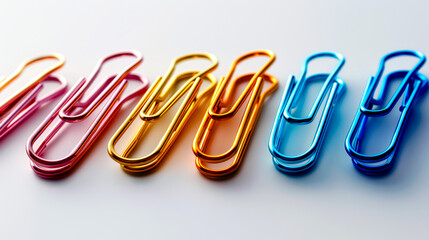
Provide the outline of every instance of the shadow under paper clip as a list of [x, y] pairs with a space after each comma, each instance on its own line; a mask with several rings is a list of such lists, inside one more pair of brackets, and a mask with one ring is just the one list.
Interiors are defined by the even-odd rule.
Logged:
[[[345, 89], [345, 83], [337, 76], [345, 61], [342, 54], [331, 52], [321, 52], [310, 56], [303, 62], [301, 75], [298, 80], [292, 75], [290, 77], [289, 86], [284, 92], [273, 126], [269, 142], [269, 149], [272, 155], [274, 165], [280, 172], [291, 174], [298, 174], [306, 172], [316, 163], [335, 105], [340, 98]], [[310, 124], [314, 119], [326, 96], [327, 98], [314, 138], [308, 150], [301, 154], [292, 156], [285, 155], [279, 149], [285, 138], [284, 128], [288, 124]], [[294, 109], [299, 99], [303, 97], [302, 94], [307, 86], [313, 82], [325, 81], [309, 113], [306, 117], [297, 117], [293, 116], [292, 109]], [[330, 73], [321, 73], [306, 77], [308, 66], [311, 61], [318, 58], [334, 58], [339, 61], [334, 70]]]
[[[75, 85], [33, 134], [32, 134], [27, 143], [27, 153], [30, 159], [31, 166], [37, 175], [44, 178], [55, 178], [63, 176], [73, 168], [90, 148], [95, 141], [109, 122], [118, 111], [121, 105], [132, 98], [141, 95], [148, 88], [148, 80], [130, 73], [142, 62], [142, 54], [136, 51], [126, 51], [110, 55], [99, 61], [94, 71], [90, 76], [88, 80], [84, 78]], [[73, 127], [79, 131], [79, 123], [87, 120], [91, 115], [93, 119], [81, 138], [68, 155], [57, 159], [47, 159], [43, 155], [51, 142], [61, 135], [61, 131], [67, 128]], [[116, 75], [106, 79], [103, 83], [99, 85], [86, 101], [82, 101], [83, 97], [101, 70], [103, 65], [110, 60], [122, 57], [129, 56], [137, 58], [131, 65]], [[135, 88], [132, 92], [122, 98], [123, 93], [130, 81], [136, 81], [140, 83], [140, 86]], [[35, 147], [36, 142], [40, 142], [36, 148]]]
[[[423, 75], [418, 72], [425, 62], [426, 58], [423, 53], [416, 51], [403, 50], [390, 53], [384, 56], [381, 60], [378, 72], [374, 77], [370, 77], [362, 97], [361, 103], [351, 127], [345, 142], [345, 146], [347, 153], [351, 156], [354, 166], [361, 172], [370, 175], [378, 175], [387, 173], [393, 164], [401, 137], [404, 131], [404, 124], [416, 99], [426, 91], [427, 87], [428, 79]], [[370, 118], [376, 118], [386, 116], [392, 111], [399, 100], [403, 95], [403, 101], [399, 108], [401, 114], [391, 140], [387, 149], [377, 154], [365, 154], [361, 152], [361, 142], [365, 135], [365, 128], [367, 123]], [[418, 63], [410, 70], [402, 70], [389, 73], [382, 80], [382, 77], [386, 61], [399, 56], [404, 56], [415, 57], [419, 59]], [[388, 85], [395, 79], [402, 79], [401, 83], [391, 98], [383, 108], [382, 104], [386, 102]], [[374, 98], [375, 91], [381, 79], [381, 84], [379, 92], [379, 99]]]
[[[241, 56], [234, 61], [226, 77], [221, 78], [220, 82], [216, 89], [215, 93], [207, 111], [200, 126], [193, 143], [193, 151], [196, 156], [196, 166], [200, 173], [206, 177], [218, 179], [232, 176], [238, 169], [241, 163], [260, 114], [266, 97], [271, 94], [277, 89], [278, 83], [274, 77], [264, 73], [275, 60], [275, 56], [273, 52], [268, 50], [260, 50], [251, 52]], [[249, 99], [244, 111], [234, 142], [229, 150], [219, 155], [211, 155], [206, 152], [212, 136], [215, 125], [220, 121], [231, 119], [237, 114], [247, 98]], [[255, 73], [246, 74], [236, 78], [232, 79], [236, 66], [243, 61], [258, 56], [267, 56], [269, 59], [260, 70]], [[242, 82], [249, 82], [245, 89], [235, 102], [232, 103], [234, 93]], [[232, 159], [232, 163], [226, 167], [211, 168], [214, 165], [223, 165], [223, 163]], [[265, 82], [271, 83], [266, 90], [262, 92]], [[211, 163], [210, 167], [207, 163]]]
[[[124, 171], [135, 174], [140, 173], [148, 173], [161, 163], [162, 160], [179, 135], [194, 111], [202, 100], [207, 97], [214, 89], [216, 85], [216, 80], [214, 76], [210, 74], [218, 65], [218, 61], [216, 57], [210, 54], [202, 53], [196, 53], [183, 56], [176, 59], [172, 62], [166, 76], [160, 76], [143, 97], [126, 120], [110, 140], [108, 146], [108, 153], [115, 161], [119, 163]], [[155, 124], [183, 97], [183, 100], [164, 135], [155, 149], [150, 153], [145, 156], [132, 158], [130, 156], [143, 138], [148, 132], [153, 124]], [[191, 71], [182, 73], [172, 76], [176, 67], [179, 63], [193, 59], [205, 59], [210, 61], [211, 65], [205, 69], [200, 71]], [[132, 137], [127, 142], [125, 149], [119, 153], [114, 147], [136, 120], [139, 129], [133, 130]], [[210, 82], [210, 85], [199, 92], [204, 81]], [[179, 83], [185, 81], [185, 82], [177, 91], [176, 89]]]
[[[51, 101], [65, 92], [67, 88], [67, 82], [63, 77], [50, 75], [59, 69], [64, 65], [65, 59], [61, 54], [53, 54], [32, 59], [21, 64], [15, 72], [10, 76], [3, 79], [0, 76], [0, 91], [3, 91], [11, 83], [18, 78], [25, 68], [32, 64], [47, 60], [58, 60], [56, 64], [40, 74], [32, 81], [9, 98], [0, 104], [0, 115], [1, 119], [0, 124], [0, 139], [2, 138], [20, 123], [45, 103]], [[60, 84], [58, 87], [45, 96], [41, 98], [39, 96], [46, 82], [56, 82]]]

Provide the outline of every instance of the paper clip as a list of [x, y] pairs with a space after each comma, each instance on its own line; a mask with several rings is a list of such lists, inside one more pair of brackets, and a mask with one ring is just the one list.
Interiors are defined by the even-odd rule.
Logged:
[[[415, 100], [418, 97], [426, 90], [428, 79], [423, 75], [418, 72], [425, 62], [426, 58], [422, 52], [404, 50], [390, 53], [384, 56], [381, 60], [378, 72], [374, 77], [370, 77], [364, 92], [360, 105], [345, 142], [345, 146], [347, 153], [351, 156], [354, 166], [360, 171], [366, 174], [381, 174], [387, 172], [390, 168], [394, 160], [399, 141], [403, 132], [406, 119]], [[369, 155], [361, 153], [361, 141], [365, 134], [365, 127], [367, 122], [370, 117], [382, 117], [388, 115], [393, 109], [401, 97], [402, 95], [403, 99], [402, 105], [398, 108], [401, 114], [392, 138], [387, 149], [378, 154]], [[399, 56], [406, 56], [415, 57], [419, 59], [418, 63], [410, 70], [402, 70], [389, 73], [383, 79], [382, 77], [386, 61]], [[396, 91], [384, 107], [383, 104], [387, 97], [387, 89], [391, 80], [402, 79], [400, 84]], [[379, 92], [379, 99], [375, 98], [374, 95], [380, 80], [381, 84]]]
[[[284, 92], [273, 126], [269, 142], [269, 149], [273, 157], [273, 163], [278, 170], [285, 173], [297, 173], [305, 171], [311, 168], [315, 163], [319, 154], [327, 128], [335, 106], [345, 88], [344, 82], [337, 76], [345, 61], [342, 54], [330, 52], [322, 52], [310, 56], [305, 60], [302, 66], [302, 73], [298, 80], [292, 75], [289, 79], [289, 86]], [[308, 124], [313, 121], [326, 96], [327, 98], [315, 135], [309, 149], [300, 155], [288, 156], [281, 152], [279, 148], [285, 139], [284, 132], [285, 125], [290, 124]], [[302, 92], [309, 83], [318, 81], [325, 81], [309, 113], [306, 117], [294, 117], [291, 109], [295, 108], [298, 99], [303, 97]], [[330, 73], [321, 73], [312, 75], [307, 77], [307, 71], [309, 63], [313, 60], [319, 58], [334, 58], [339, 61], [334, 70]]]
[[[178, 136], [195, 109], [201, 100], [214, 90], [216, 83], [216, 79], [209, 73], [217, 67], [218, 61], [216, 57], [210, 54], [202, 53], [197, 53], [179, 57], [172, 62], [168, 71], [165, 76], [160, 76], [143, 97], [123, 124], [114, 135], [109, 142], [108, 147], [108, 153], [115, 161], [119, 163], [124, 171], [131, 173], [137, 173], [146, 172], [156, 167], [161, 161]], [[156, 148], [149, 154], [143, 157], [133, 158], [129, 157], [139, 142], [145, 135], [152, 124], [156, 124], [158, 120], [164, 116], [172, 106], [178, 102], [183, 97], [183, 101], [168, 128]], [[204, 70], [200, 71], [194, 71], [178, 74], [172, 77], [175, 67], [181, 62], [195, 58], [206, 59], [212, 62], [210, 66]], [[134, 130], [133, 137], [129, 140], [127, 145], [121, 153], [116, 152], [115, 146], [119, 140], [128, 129], [134, 121], [138, 121], [138, 130]], [[203, 92], [199, 93], [203, 80], [208, 80], [211, 84]], [[180, 81], [186, 81], [177, 91], [175, 89]]]
[[[67, 83], [64, 78], [59, 76], [58, 77], [50, 75], [59, 69], [64, 65], [65, 59], [61, 54], [53, 54], [32, 59], [21, 64], [15, 72], [10, 76], [6, 78], [0, 77], [0, 91], [5, 89], [12, 82], [18, 78], [25, 68], [34, 63], [52, 59], [57, 60], [57, 63], [36, 77], [31, 82], [21, 89], [11, 97], [4, 101], [0, 105], [0, 114], [1, 118], [0, 125], [0, 139], [8, 133], [22, 121], [44, 104], [54, 99], [64, 93], [67, 87]], [[41, 98], [39, 96], [46, 82], [56, 82], [60, 84], [57, 88], [47, 95]]]
[[[274, 77], [264, 73], [274, 61], [275, 57], [274, 53], [268, 50], [260, 50], [251, 52], [241, 56], [234, 61], [226, 77], [221, 78], [220, 83], [217, 87], [211, 103], [208, 110], [205, 115], [194, 140], [193, 145], [193, 151], [196, 156], [196, 165], [199, 171], [205, 176], [209, 178], [220, 178], [229, 176], [235, 172], [239, 167], [242, 161], [246, 148], [250, 141], [251, 135], [254, 130], [265, 99], [269, 95], [277, 89], [278, 83]], [[207, 148], [213, 127], [215, 126], [215, 122], [230, 119], [236, 115], [239, 110], [247, 99], [249, 99], [239, 126], [234, 142], [230, 149], [223, 153], [218, 155], [211, 155], [205, 152]], [[237, 65], [244, 60], [257, 56], [269, 56], [268, 62], [256, 73], [246, 74], [231, 80]], [[234, 92], [241, 82], [249, 82], [244, 90], [230, 109], [226, 109], [231, 103]], [[233, 158], [232, 162], [229, 166], [216, 169], [211, 168], [206, 164], [221, 164]], [[268, 82], [271, 84], [263, 93], [264, 82]], [[232, 84], [228, 89], [228, 84]]]
[[[33, 169], [39, 176], [46, 178], [51, 178], [62, 176], [73, 168], [88, 150], [119, 109], [121, 104], [129, 100], [134, 97], [141, 95], [148, 87], [148, 80], [130, 73], [142, 62], [142, 54], [136, 51], [126, 51], [110, 55], [99, 61], [94, 70], [88, 79], [84, 78], [75, 85], [39, 127], [28, 140], [26, 149]], [[88, 119], [91, 115], [93, 120], [89, 119], [91, 122], [89, 127], [86, 127], [85, 132], [82, 137], [73, 148], [70, 153], [63, 157], [56, 159], [48, 159], [43, 156], [46, 150], [55, 138], [60, 137], [62, 131], [68, 127], [74, 127], [78, 132], [80, 128], [79, 124]], [[130, 56], [136, 58], [134, 62], [116, 75], [106, 79], [104, 82], [96, 87], [92, 94], [86, 93], [97, 77], [103, 66], [106, 62], [119, 57]], [[141, 84], [126, 96], [121, 96], [131, 80]], [[88, 100], [83, 100], [84, 95], [89, 95]], [[36, 142], [41, 142], [36, 145]]]

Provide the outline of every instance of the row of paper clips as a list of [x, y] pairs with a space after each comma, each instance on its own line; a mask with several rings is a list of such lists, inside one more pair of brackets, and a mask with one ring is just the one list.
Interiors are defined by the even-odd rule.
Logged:
[[[141, 53], [134, 51], [126, 51], [110, 55], [98, 62], [95, 69], [87, 78], [83, 78], [71, 89], [30, 137], [26, 146], [32, 169], [40, 176], [46, 178], [53, 178], [66, 175], [82, 159], [124, 103], [134, 98], [142, 97], [134, 109], [108, 143], [108, 153], [126, 172], [139, 173], [150, 171], [160, 164], [196, 109], [205, 98], [210, 100], [192, 146], [196, 159], [196, 166], [203, 175], [210, 178], [219, 178], [229, 176], [236, 172], [241, 163], [266, 97], [274, 92], [278, 85], [277, 79], [266, 72], [275, 60], [275, 54], [267, 49], [247, 53], [234, 61], [228, 73], [217, 82], [212, 73], [218, 65], [218, 59], [211, 54], [201, 53], [187, 55], [174, 59], [165, 75], [158, 78], [149, 89], [149, 80], [132, 72], [143, 60]], [[392, 165], [405, 122], [414, 100], [426, 90], [428, 79], [419, 72], [426, 59], [422, 53], [415, 51], [395, 51], [383, 57], [377, 74], [369, 79], [355, 118], [345, 142], [346, 149], [357, 169], [368, 174], [376, 174], [386, 172]], [[284, 173], [298, 173], [310, 169], [316, 162], [335, 107], [345, 88], [345, 83], [337, 76], [346, 61], [340, 53], [323, 52], [309, 56], [303, 63], [301, 75], [297, 78], [291, 76], [277, 112], [268, 145], [276, 168]], [[0, 90], [5, 88], [18, 77], [26, 66], [47, 59], [56, 59], [57, 63], [0, 105], [1, 118], [0, 127], [1, 138], [42, 105], [66, 92], [67, 82], [61, 77], [53, 74], [64, 65], [65, 57], [55, 54], [33, 59], [21, 65], [15, 73], [1, 81]], [[398, 109], [400, 116], [390, 144], [386, 150], [378, 154], [370, 155], [362, 153], [361, 142], [365, 134], [366, 124], [369, 119], [386, 116], [392, 111], [402, 96], [402, 102]], [[291, 156], [285, 154], [281, 149], [286, 143], [285, 128], [288, 125], [312, 123], [323, 104], [323, 110], [310, 148], [302, 154]], [[241, 117], [232, 146], [224, 153], [216, 155], [209, 154], [209, 147], [220, 122], [231, 119], [237, 116]], [[136, 147], [148, 136], [148, 131], [167, 115], [174, 105], [177, 109], [172, 121], [155, 149], [145, 156], [132, 157]], [[123, 57], [132, 57], [136, 60], [126, 68], [101, 82], [91, 94], [87, 90], [93, 85], [103, 66], [108, 61]], [[324, 83], [306, 118], [293, 116], [297, 101], [302, 98], [306, 88], [313, 82]], [[81, 137], [70, 152], [59, 158], [49, 158], [45, 153], [49, 148], [54, 148], [56, 139], [67, 138], [66, 130], [76, 132], [82, 131]], [[412, 69], [392, 72], [383, 76], [386, 60], [400, 56], [409, 56], [418, 58], [418, 62]], [[307, 77], [308, 66], [311, 61], [320, 58], [334, 58], [339, 62], [332, 72], [315, 74]], [[263, 56], [269, 59], [259, 70], [236, 77], [233, 76], [238, 64], [251, 58]], [[177, 64], [191, 59], [203, 59], [211, 63], [205, 69], [174, 74]], [[46, 96], [39, 96], [47, 81], [57, 82], [60, 86]], [[388, 87], [394, 79], [400, 79], [401, 83], [389, 101], [386, 97]], [[234, 101], [234, 97], [241, 84], [245, 84], [244, 90]], [[78, 123], [89, 121], [83, 132]], [[122, 150], [117, 149], [118, 141], [126, 144]], [[132, 81], [139, 87], [129, 87]], [[374, 98], [378, 86], [378, 97]]]

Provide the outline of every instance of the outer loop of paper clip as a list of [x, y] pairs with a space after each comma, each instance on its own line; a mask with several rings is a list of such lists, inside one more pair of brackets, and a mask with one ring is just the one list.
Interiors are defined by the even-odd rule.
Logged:
[[[271, 134], [268, 146], [273, 158], [273, 162], [276, 168], [281, 171], [287, 173], [296, 173], [305, 171], [311, 168], [315, 163], [317, 158], [332, 115], [335, 104], [341, 95], [345, 87], [344, 82], [336, 76], [343, 65], [345, 60], [341, 54], [335, 53], [318, 53], [307, 58], [303, 65], [303, 69], [300, 77], [297, 81], [294, 76], [290, 77], [289, 85], [284, 93], [277, 112]], [[284, 140], [283, 131], [285, 124], [307, 124], [313, 121], [315, 115], [318, 109], [327, 94], [327, 99], [314, 137], [310, 147], [304, 153], [292, 156], [285, 155], [278, 148]], [[315, 102], [309, 115], [305, 118], [294, 118], [289, 113], [289, 119], [284, 116], [288, 113], [287, 108], [292, 108], [294, 100], [294, 98], [301, 98], [302, 92], [308, 82], [317, 81], [324, 80], [324, 84]], [[307, 77], [306, 74], [308, 63], [312, 60], [320, 57], [332, 57], [338, 59], [339, 62], [334, 70], [330, 73], [325, 73], [317, 74]]]
[[[346, 139], [345, 144], [346, 150], [351, 157], [354, 165], [359, 170], [368, 174], [377, 174], [382, 173], [390, 169], [396, 154], [400, 138], [404, 131], [404, 125], [410, 110], [414, 102], [423, 92], [427, 87], [428, 81], [427, 77], [417, 72], [422, 66], [425, 61], [424, 55], [419, 52], [413, 51], [398, 51], [387, 55], [382, 58], [379, 71], [375, 77], [370, 77], [362, 97], [361, 104], [356, 115]], [[361, 153], [361, 141], [364, 136], [367, 122], [370, 117], [381, 117], [387, 115], [398, 101], [402, 95], [403, 102], [399, 108], [401, 114], [391, 140], [387, 148], [383, 151], [377, 154], [367, 154]], [[401, 70], [387, 74], [383, 79], [380, 79], [383, 72], [384, 63], [389, 59], [403, 55], [419, 57], [419, 61], [411, 70]], [[398, 78], [403, 80], [385, 108], [372, 111], [371, 108], [384, 102], [387, 96], [386, 89], [390, 82]], [[382, 81], [380, 90], [379, 99], [375, 100], [373, 96], [380, 80]], [[370, 111], [365, 111], [366, 108]]]
[[[113, 159], [120, 164], [123, 170], [130, 173], [135, 173], [146, 172], [154, 168], [161, 162], [163, 157], [179, 135], [180, 131], [185, 127], [186, 123], [201, 100], [213, 91], [216, 85], [216, 80], [214, 76], [209, 73], [217, 67], [218, 62], [216, 57], [210, 54], [204, 53], [197, 53], [183, 56], [178, 58], [173, 61], [165, 75], [158, 78], [156, 82], [150, 88], [139, 102], [127, 119], [116, 132], [109, 142], [108, 147], [108, 153]], [[173, 119], [161, 140], [152, 152], [142, 157], [132, 158], [129, 156], [140, 140], [141, 136], [150, 128], [151, 124], [156, 124], [157, 119], [162, 117], [180, 98], [184, 99], [180, 105]], [[206, 68], [200, 71], [192, 71], [182, 73], [172, 76], [177, 64], [187, 59], [202, 58], [210, 60], [212, 64]], [[116, 152], [115, 145], [125, 133], [133, 122], [138, 120], [142, 122], [128, 142], [125, 149], [120, 153]], [[203, 80], [210, 82], [210, 85], [200, 92], [200, 90]], [[185, 84], [180, 88], [176, 90], [175, 85], [181, 80], [186, 80]], [[173, 96], [167, 99], [169, 95]], [[161, 102], [164, 105], [160, 106]]]
[[[193, 143], [193, 150], [196, 157], [196, 167], [203, 175], [209, 178], [220, 178], [233, 175], [239, 167], [255, 127], [266, 96], [274, 92], [278, 85], [277, 79], [272, 76], [265, 74], [265, 72], [275, 59], [274, 53], [268, 50], [258, 50], [243, 55], [234, 61], [226, 77], [221, 78], [221, 82], [216, 89], [214, 96], [199, 128]], [[216, 155], [209, 154], [205, 152], [216, 121], [228, 119], [233, 117], [243, 105], [247, 98], [248, 102], [246, 106], [232, 146], [224, 153]], [[257, 56], [268, 56], [269, 60], [257, 72], [243, 75], [237, 78], [232, 78], [237, 64], [251, 57]], [[247, 81], [249, 82], [234, 104], [230, 104], [233, 94], [240, 82]], [[229, 166], [216, 169], [206, 165], [208, 162], [213, 164], [224, 162], [232, 158], [232, 162]], [[272, 83], [265, 91], [262, 91], [265, 80]], [[233, 105], [230, 109], [225, 109], [230, 105]]]
[[[140, 62], [138, 61], [119, 73], [124, 76], [115, 75], [105, 80], [91, 96], [86, 102], [79, 102], [80, 98], [84, 95], [88, 88], [90, 83], [93, 81], [100, 70], [101, 65], [106, 61], [121, 56], [129, 55], [136, 56], [133, 52], [126, 52], [111, 55], [99, 62], [95, 71], [88, 81], [84, 78], [73, 87], [33, 134], [29, 139], [27, 143], [27, 153], [31, 159], [30, 163], [35, 173], [44, 178], [54, 178], [62, 175], [66, 173], [74, 167], [88, 150], [92, 144], [113, 117], [123, 102], [143, 92], [147, 89], [148, 83], [147, 79], [141, 77], [133, 74], [127, 74]], [[49, 159], [43, 156], [43, 152], [48, 146], [55, 136], [59, 134], [65, 123], [71, 123], [77, 121], [82, 121], [87, 118], [76, 118], [79, 114], [72, 115], [73, 119], [65, 119], [60, 116], [60, 112], [68, 112], [63, 108], [70, 107], [70, 112], [73, 112], [73, 108], [83, 108], [84, 112], [86, 109], [90, 115], [93, 111], [92, 107], [96, 107], [102, 108], [97, 113], [83, 135], [77, 142], [76, 146], [65, 156], [55, 159]], [[130, 80], [137, 81], [143, 84], [133, 90], [124, 97], [124, 91]], [[87, 102], [92, 100], [97, 101], [97, 99], [104, 104], [100, 107], [100, 103], [93, 106]], [[39, 143], [37, 149], [34, 148], [37, 140]], [[99, 97], [98, 93], [104, 95]]]

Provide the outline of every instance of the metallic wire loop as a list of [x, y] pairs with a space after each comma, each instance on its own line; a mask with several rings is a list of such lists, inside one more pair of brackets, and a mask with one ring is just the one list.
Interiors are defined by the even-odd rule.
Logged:
[[[216, 57], [210, 54], [204, 53], [196, 53], [183, 56], [176, 59], [172, 62], [167, 72], [164, 76], [160, 76], [143, 97], [126, 120], [110, 140], [108, 146], [108, 153], [115, 161], [119, 163], [124, 171], [131, 173], [140, 173], [149, 171], [156, 167], [161, 161], [175, 141], [198, 105], [205, 98], [213, 91], [216, 85], [216, 80], [214, 76], [210, 74], [218, 65], [218, 61]], [[134, 158], [130, 157], [135, 148], [147, 133], [152, 125], [157, 123], [179, 100], [182, 100], [174, 117], [156, 148], [150, 153], [145, 156]], [[173, 76], [173, 72], [178, 64], [191, 59], [203, 59], [211, 61], [211, 65], [205, 69], [200, 71], [191, 71], [177, 74]], [[128, 131], [134, 131], [129, 128], [136, 120], [138, 124], [138, 129], [132, 135], [130, 139], [126, 139], [127, 144], [124, 150], [119, 152], [115, 149], [118, 142], [124, 135]], [[209, 86], [201, 90], [204, 81], [209, 81]], [[177, 89], [177, 84], [185, 81], [181, 87]]]
[[[381, 60], [379, 69], [375, 77], [370, 77], [362, 97], [361, 103], [345, 141], [345, 146], [347, 153], [351, 156], [354, 166], [360, 171], [367, 174], [380, 174], [384, 173], [390, 169], [394, 161], [399, 141], [403, 133], [405, 122], [416, 99], [425, 92], [428, 82], [428, 78], [418, 72], [425, 62], [426, 58], [423, 53], [416, 51], [404, 50], [390, 53], [383, 57]], [[400, 115], [397, 125], [387, 149], [377, 154], [366, 154], [362, 153], [361, 144], [362, 139], [365, 137], [366, 125], [370, 118], [379, 118], [387, 115], [391, 113], [402, 96], [403, 102], [399, 107]], [[418, 59], [418, 63], [410, 70], [401, 70], [392, 72], [386, 75], [382, 78], [386, 61], [393, 58], [402, 56], [414, 57]], [[387, 101], [387, 91], [390, 83], [397, 79], [402, 79], [399, 86], [391, 98]], [[378, 99], [374, 96], [379, 82], [381, 83], [378, 95]], [[381, 105], [385, 102], [387, 102], [386, 106]]]
[[[260, 50], [247, 53], [234, 61], [226, 77], [221, 78], [220, 82], [216, 89], [214, 96], [200, 126], [193, 143], [193, 151], [196, 156], [196, 167], [203, 175], [209, 178], [220, 178], [228, 176], [236, 172], [240, 165], [261, 111], [265, 98], [276, 90], [278, 85], [276, 78], [264, 73], [276, 59], [274, 53], [268, 50]], [[239, 112], [241, 107], [245, 108], [234, 142], [230, 149], [223, 153], [218, 155], [213, 155], [206, 153], [207, 149], [213, 129], [218, 121], [231, 119]], [[255, 73], [248, 74], [232, 79], [236, 66], [243, 61], [258, 56], [267, 56], [269, 59], [261, 69]], [[241, 82], [248, 82], [246, 87], [236, 101], [232, 103], [234, 93]], [[215, 169], [208, 166], [208, 164], [220, 164], [232, 159], [232, 163], [228, 166]], [[270, 84], [265, 91], [262, 91], [266, 83]], [[243, 104], [247, 101], [247, 105]]]
[[[67, 90], [67, 82], [63, 77], [51, 75], [63, 66], [65, 62], [65, 58], [59, 54], [52, 54], [39, 57], [27, 61], [21, 64], [13, 74], [5, 78], [0, 77], [0, 91], [4, 91], [7, 86], [19, 77], [22, 72], [30, 65], [47, 60], [57, 60], [55, 64], [37, 76], [23, 88], [7, 99], [0, 103], [0, 139], [17, 126], [20, 122], [28, 117], [44, 104], [62, 95]], [[54, 82], [59, 83], [59, 86], [46, 95], [41, 97], [40, 94], [46, 82]]]
[[[79, 161], [89, 149], [120, 108], [121, 104], [144, 93], [148, 86], [148, 80], [137, 75], [131, 73], [142, 61], [142, 54], [136, 51], [125, 51], [110, 55], [98, 62], [94, 71], [88, 79], [84, 78], [74, 86], [28, 140], [26, 149], [29, 157], [31, 166], [38, 175], [45, 178], [55, 178], [69, 172]], [[51, 143], [57, 138], [61, 137], [63, 131], [67, 128], [72, 128], [78, 131], [80, 130], [79, 123], [83, 123], [92, 115], [90, 126], [86, 128], [84, 133], [81, 138], [72, 150], [66, 156], [56, 159], [48, 159], [43, 155]], [[125, 56], [136, 58], [134, 62], [116, 75], [106, 79], [102, 84], [98, 85], [92, 93], [87, 93], [105, 63], [110, 60], [120, 58]], [[134, 88], [130, 93], [123, 97], [124, 92], [130, 81], [138, 82], [139, 86]], [[84, 102], [83, 98], [84, 96], [89, 96]], [[41, 142], [36, 146], [36, 142]]]
[[[298, 80], [292, 75], [290, 77], [289, 86], [284, 92], [273, 126], [269, 142], [269, 149], [272, 155], [274, 166], [280, 171], [286, 173], [297, 173], [305, 171], [311, 168], [315, 163], [317, 159], [335, 106], [342, 94], [345, 88], [344, 82], [337, 76], [345, 61], [342, 54], [330, 52], [321, 52], [310, 56], [303, 62], [301, 75]], [[301, 154], [292, 156], [287, 155], [281, 152], [279, 148], [285, 139], [285, 126], [289, 124], [308, 124], [313, 121], [322, 103], [327, 96], [327, 99], [322, 113], [319, 122], [314, 138], [308, 150]], [[299, 117], [293, 116], [292, 110], [300, 98], [303, 98], [302, 93], [306, 86], [312, 82], [318, 82], [323, 81], [324, 83], [309, 113], [306, 117]], [[339, 60], [335, 68], [331, 73], [323, 73], [307, 76], [307, 71], [309, 63], [313, 60], [319, 58], [333, 58]]]

